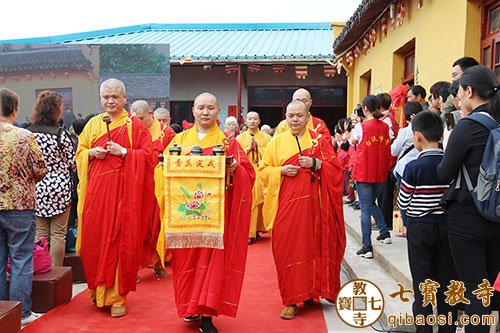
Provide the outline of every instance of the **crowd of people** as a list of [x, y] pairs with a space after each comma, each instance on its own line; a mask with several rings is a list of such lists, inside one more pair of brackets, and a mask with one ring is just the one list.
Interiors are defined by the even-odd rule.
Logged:
[[[438, 314], [450, 314], [456, 318], [458, 308], [445, 302], [444, 293], [451, 281], [458, 280], [464, 284], [465, 297], [469, 302], [462, 307], [466, 315], [483, 315], [500, 310], [500, 299], [498, 291], [494, 292], [492, 286], [500, 272], [500, 224], [485, 217], [475, 204], [471, 191], [481, 186], [477, 181], [480, 167], [491, 130], [497, 128], [500, 121], [500, 87], [498, 79], [490, 69], [479, 65], [475, 59], [465, 56], [452, 64], [452, 82], [438, 81], [429, 88], [430, 96], [426, 101], [426, 89], [418, 84], [407, 89], [407, 101], [402, 110], [403, 119], [398, 122], [393, 111], [386, 112], [391, 106], [391, 96], [386, 93], [365, 97], [349, 119], [341, 119], [336, 126], [333, 140], [344, 174], [344, 203], [361, 210], [362, 247], [356, 254], [369, 259], [374, 257], [371, 236], [372, 229], [378, 230], [377, 242], [392, 244], [390, 231], [393, 227], [393, 210], [398, 208], [402, 218], [403, 230], [395, 235], [407, 238], [409, 261], [415, 299], [413, 310], [415, 316], [432, 314], [432, 306], [423, 306], [422, 287], [427, 278], [439, 284], [437, 306]], [[485, 280], [491, 290], [491, 302], [486, 307], [474, 293]], [[466, 326], [465, 332], [489, 332], [490, 326]], [[456, 325], [440, 326], [439, 332], [455, 332]], [[417, 326], [417, 332], [432, 332], [432, 325]], [[495, 160], [497, 155], [488, 158]]]
[[[397, 117], [389, 93], [366, 96], [348, 118], [339, 119], [332, 136], [325, 122], [309, 113], [313, 101], [307, 89], [297, 89], [286, 108], [285, 119], [274, 128], [262, 124], [258, 112], [249, 111], [242, 126], [235, 117], [227, 117], [223, 131], [217, 123], [221, 109], [217, 97], [209, 92], [195, 96], [193, 108], [194, 125], [183, 128], [170, 123], [170, 112], [163, 107], [153, 111], [146, 101], [134, 101], [126, 111], [127, 94], [124, 83], [112, 78], [101, 83], [100, 98], [103, 113], [72, 120], [71, 134], [59, 125], [70, 120], [60, 94], [46, 90], [38, 95], [27, 129], [15, 127], [20, 97], [10, 89], [0, 88], [0, 193], [0, 299], [7, 299], [6, 272], [8, 257], [11, 263], [10, 299], [22, 301], [22, 323], [27, 324], [38, 317], [31, 309], [32, 249], [36, 237], [43, 236], [49, 241], [52, 265], [60, 266], [64, 257], [67, 226], [77, 221], [78, 231], [76, 250], [83, 263], [91, 300], [99, 308], [109, 307], [112, 318], [126, 316], [126, 296], [137, 287], [139, 270], [151, 268], [158, 278], [166, 278], [165, 263], [171, 264], [178, 316], [190, 323], [201, 319], [200, 332], [217, 332], [211, 317], [221, 315], [236, 316], [243, 281], [248, 246], [259, 240], [264, 232], [269, 232], [283, 306], [281, 319], [294, 319], [301, 306], [310, 306], [322, 298], [333, 304], [340, 289], [340, 270], [346, 244], [343, 204], [361, 210], [360, 225], [363, 246], [356, 253], [362, 258], [373, 259], [372, 230], [378, 230], [377, 242], [390, 246], [394, 209], [400, 209], [404, 229], [395, 235], [407, 238], [409, 263], [415, 292], [414, 315], [432, 314], [432, 307], [422, 305], [421, 286], [428, 278], [439, 283], [437, 313], [457, 315], [458, 308], [447, 303], [442, 296], [451, 280], [463, 281], [468, 302], [462, 309], [468, 316], [500, 310], [500, 295], [491, 290], [491, 303], [486, 306], [472, 292], [486, 280], [492, 285], [500, 271], [500, 224], [483, 217], [474, 203], [469, 187], [476, 188], [480, 165], [491, 129], [471, 115], [479, 115], [497, 126], [500, 121], [500, 85], [494, 73], [466, 56], [453, 64], [453, 82], [437, 81], [427, 90], [418, 84], [408, 88], [401, 118]], [[230, 178], [224, 197], [225, 212], [222, 248], [191, 247], [168, 248], [165, 237], [165, 190], [163, 157], [175, 146], [180, 147], [181, 155], [190, 155], [196, 147], [205, 155], [215, 155], [215, 148], [224, 143], [229, 160], [225, 171]], [[488, 332], [489, 326], [466, 326], [466, 332]], [[439, 327], [439, 332], [455, 332], [456, 326], [452, 324]], [[432, 332], [432, 325], [417, 326], [417, 332]]]

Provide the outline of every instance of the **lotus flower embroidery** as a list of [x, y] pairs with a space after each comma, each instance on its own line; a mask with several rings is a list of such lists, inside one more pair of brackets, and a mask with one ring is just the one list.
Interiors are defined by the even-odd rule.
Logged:
[[181, 219], [208, 219], [212, 212], [207, 207], [210, 201], [208, 197], [212, 196], [212, 190], [204, 191], [201, 183], [197, 185], [198, 189], [192, 193], [182, 186], [179, 187], [184, 196], [185, 202], [179, 205], [177, 210], [182, 214]]

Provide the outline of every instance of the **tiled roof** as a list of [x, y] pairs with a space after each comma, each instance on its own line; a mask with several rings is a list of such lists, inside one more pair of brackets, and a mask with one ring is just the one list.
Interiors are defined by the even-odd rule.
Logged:
[[115, 78], [120, 80], [125, 84], [128, 101], [132, 102], [139, 99], [150, 100], [168, 100], [169, 98], [170, 84], [168, 76], [160, 74], [100, 74], [100, 83], [110, 78]]
[[323, 59], [332, 59], [332, 52], [333, 32], [329, 23], [276, 23], [274, 24], [155, 24], [143, 25], [51, 37], [6, 41], [10, 43], [74, 43], [97, 44], [170, 44], [170, 51], [171, 61], [175, 63], [188, 57], [195, 63], [217, 62], [221, 63], [234, 62], [317, 62]]
[[79, 48], [54, 48], [52, 49], [37, 49], [13, 51], [4, 52], [0, 52], [0, 73], [17, 72], [36, 70], [48, 70], [71, 69], [90, 69], [92, 66], [91, 62], [85, 57]]
[[346, 23], [344, 28], [334, 41], [333, 46], [333, 50], [337, 55], [347, 50], [357, 42], [363, 35], [370, 26], [374, 23], [377, 18], [390, 4], [392, 0], [363, 0], [350, 19]]

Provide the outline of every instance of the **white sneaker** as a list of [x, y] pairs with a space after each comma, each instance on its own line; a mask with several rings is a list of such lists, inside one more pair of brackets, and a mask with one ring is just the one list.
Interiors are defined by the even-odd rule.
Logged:
[[36, 313], [32, 311], [30, 315], [26, 317], [21, 319], [21, 326], [25, 326], [34, 321], [40, 317], [41, 317], [41, 314]]

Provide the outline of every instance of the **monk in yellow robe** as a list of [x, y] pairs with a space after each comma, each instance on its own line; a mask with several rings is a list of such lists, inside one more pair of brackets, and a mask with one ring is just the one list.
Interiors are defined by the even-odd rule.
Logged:
[[[160, 255], [157, 252], [157, 246], [160, 228], [159, 208], [153, 191], [143, 200], [144, 214], [148, 215], [150, 223], [143, 225], [141, 236], [144, 242], [141, 263], [141, 268], [153, 267], [154, 274], [158, 278], [162, 278], [168, 276], [160, 259]], [[148, 102], [143, 100], [138, 100], [131, 104], [130, 111], [145, 124], [151, 134], [153, 159], [158, 163], [158, 156], [163, 153], [165, 148], [175, 136], [175, 132], [168, 126], [164, 126], [154, 117]], [[154, 184], [152, 183], [148, 188], [154, 188]], [[154, 182], [152, 178], [150, 182]]]
[[[185, 321], [196, 321], [202, 314], [201, 332], [216, 332], [211, 316], [224, 315], [235, 317], [237, 311], [245, 269], [247, 250], [247, 241], [250, 219], [252, 191], [255, 175], [253, 168], [241, 146], [230, 136], [227, 155], [234, 157], [232, 165], [226, 166], [226, 173], [232, 175], [233, 181], [225, 193], [225, 201], [224, 205], [225, 213], [223, 240], [224, 244], [224, 249], [202, 248], [186, 248], [172, 249], [172, 266], [175, 300], [179, 316], [183, 317]], [[212, 149], [226, 140], [226, 135], [219, 128], [216, 123], [220, 110], [219, 104], [216, 97], [209, 93], [203, 93], [196, 97], [192, 111], [195, 119], [195, 124], [192, 128], [176, 135], [170, 145], [176, 144], [182, 148], [182, 155], [188, 155], [194, 145], [201, 147], [204, 155], [212, 155]], [[162, 169], [159, 165], [155, 170], [156, 191], [161, 213], [162, 227], [161, 233], [164, 233], [164, 215], [163, 178]], [[166, 148], [164, 155], [169, 154]]]
[[[324, 121], [316, 117], [312, 116], [309, 112], [312, 105], [312, 99], [310, 94], [307, 90], [303, 88], [298, 88], [292, 96], [292, 101], [302, 101], [306, 105], [309, 115], [309, 119], [307, 123], [307, 128], [316, 132], [329, 139], [332, 137]], [[282, 133], [288, 130], [289, 128], [286, 118], [278, 124], [275, 130], [274, 135]]]
[[79, 137], [79, 146], [76, 154], [79, 183], [77, 254], [81, 256], [89, 290], [89, 295], [98, 307], [111, 307], [111, 317], [120, 317], [126, 314], [125, 303], [127, 294], [136, 289], [136, 276], [139, 266], [142, 241], [139, 237], [141, 226], [148, 222], [143, 213], [143, 198], [149, 193], [154, 192], [154, 188], [146, 188], [153, 176], [154, 161], [152, 161], [151, 136], [144, 124], [136, 117], [131, 118], [124, 108], [126, 97], [125, 86], [120, 80], [110, 79], [103, 82], [100, 88], [101, 105], [105, 113], [93, 117], [86, 125]]
[[247, 112], [246, 121], [246, 125], [248, 126], [248, 130], [241, 133], [235, 138], [245, 151], [256, 173], [256, 179], [252, 191], [252, 209], [249, 236], [248, 245], [252, 244], [257, 239], [258, 231], [266, 231], [263, 222], [263, 216], [262, 207], [264, 199], [262, 183], [257, 171], [259, 163], [262, 159], [265, 148], [271, 139], [271, 136], [259, 130], [260, 121], [260, 117], [258, 113], [253, 111]]
[[272, 248], [278, 276], [279, 287], [284, 307], [280, 318], [293, 319], [298, 311], [298, 303], [311, 304], [320, 297], [334, 301], [340, 289], [340, 270], [346, 243], [342, 205], [343, 176], [341, 168], [333, 148], [331, 140], [306, 127], [309, 117], [306, 105], [301, 101], [293, 101], [287, 106], [286, 117], [290, 129], [283, 133], [273, 137], [267, 146], [259, 169], [264, 186], [265, 199], [263, 208], [266, 227], [272, 234]]

